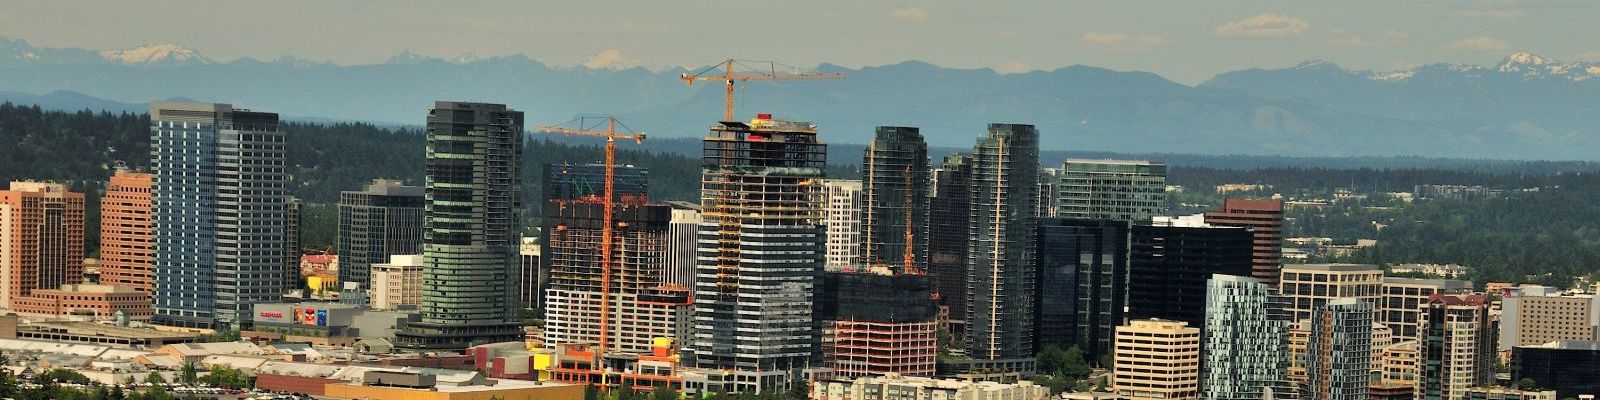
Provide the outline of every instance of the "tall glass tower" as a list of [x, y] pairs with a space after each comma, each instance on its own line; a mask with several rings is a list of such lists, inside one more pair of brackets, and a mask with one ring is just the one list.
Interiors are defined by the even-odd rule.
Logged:
[[496, 104], [438, 101], [427, 116], [426, 176], [423, 248], [424, 283], [421, 321], [410, 324], [395, 336], [402, 347], [429, 349], [459, 349], [478, 344], [522, 340], [523, 334], [517, 320], [520, 267], [517, 208], [521, 197], [520, 171], [524, 132], [524, 113]]
[[155, 323], [183, 327], [229, 329], [247, 318], [254, 304], [280, 301], [285, 288], [286, 208], [285, 134], [279, 130], [277, 114], [237, 109], [228, 104], [152, 102], [150, 106], [155, 234]]
[[1032, 243], [1037, 203], [1038, 157], [1038, 132], [1033, 125], [1007, 124], [990, 124], [986, 135], [979, 139], [973, 150], [971, 205], [968, 233], [968, 350], [973, 358], [987, 360], [1030, 358], [1034, 356], [1034, 249]]
[[928, 226], [930, 170], [926, 144], [918, 128], [881, 126], [876, 129], [875, 139], [864, 151], [861, 177], [863, 182], [862, 203], [862, 261], [869, 264], [883, 264], [904, 267], [909, 239], [912, 267], [925, 272], [928, 266], [927, 233]]

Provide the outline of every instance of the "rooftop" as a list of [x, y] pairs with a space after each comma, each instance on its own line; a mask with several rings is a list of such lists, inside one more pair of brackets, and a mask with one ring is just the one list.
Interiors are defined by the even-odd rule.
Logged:
[[1590, 341], [1564, 340], [1556, 340], [1539, 345], [1525, 346], [1517, 346], [1520, 347], [1550, 349], [1567, 350], [1577, 350], [1600, 351], [1600, 342]]
[[1312, 271], [1346, 272], [1357, 271], [1371, 271], [1382, 272], [1381, 268], [1375, 265], [1369, 264], [1351, 264], [1331, 263], [1329, 264], [1288, 264], [1283, 266], [1283, 270]]

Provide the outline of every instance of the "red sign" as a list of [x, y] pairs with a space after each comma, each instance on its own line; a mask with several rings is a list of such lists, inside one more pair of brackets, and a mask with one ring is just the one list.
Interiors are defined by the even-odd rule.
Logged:
[[263, 312], [259, 313], [259, 317], [272, 318], [283, 318], [283, 314], [278, 312]]

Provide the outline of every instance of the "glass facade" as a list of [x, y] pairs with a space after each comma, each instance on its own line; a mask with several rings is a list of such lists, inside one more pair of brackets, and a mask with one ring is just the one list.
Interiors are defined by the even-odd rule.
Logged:
[[337, 251], [340, 256], [339, 280], [343, 283], [357, 283], [363, 292], [371, 287], [370, 276], [371, 265], [386, 263], [391, 255], [420, 254], [422, 246], [422, 228], [424, 220], [424, 201], [423, 188], [416, 186], [407, 186], [393, 180], [376, 180], [363, 190], [341, 192], [338, 208], [338, 224]]
[[1252, 277], [1224, 275], [1214, 275], [1207, 281], [1206, 310], [1206, 326], [1203, 331], [1202, 379], [1201, 390], [1202, 398], [1209, 400], [1255, 400], [1280, 397], [1286, 395], [1288, 359], [1286, 354], [1288, 315], [1283, 312], [1284, 300], [1273, 292], [1272, 286]]
[[426, 181], [423, 243], [424, 283], [421, 321], [409, 325], [395, 336], [398, 346], [420, 349], [462, 349], [476, 344], [523, 340], [518, 311], [519, 241], [516, 210], [520, 201], [520, 170], [524, 136], [523, 113], [498, 104], [438, 101], [427, 117]]
[[967, 349], [973, 358], [990, 360], [1033, 357], [1035, 334], [1034, 324], [1035, 284], [1033, 233], [1037, 208], [1038, 152], [1038, 132], [1033, 125], [1007, 124], [990, 124], [986, 135], [980, 138], [974, 148], [971, 181], [971, 212], [967, 226], [968, 238], [968, 278]]
[[1253, 236], [1249, 230], [1238, 228], [1135, 225], [1131, 229], [1128, 283], [1128, 315], [1135, 320], [1155, 318], [1188, 322], [1192, 326], [1203, 329], [1205, 325], [1207, 281], [1213, 274], [1249, 276], [1252, 270], [1251, 251]]
[[1056, 345], [1063, 349], [1077, 345], [1084, 353], [1086, 359], [1095, 360], [1111, 352], [1116, 327], [1122, 324], [1127, 297], [1129, 222], [1114, 220], [1044, 219], [1039, 221], [1037, 229], [1036, 327], [1038, 334], [1035, 352], [1048, 345]]
[[1167, 168], [1165, 164], [1146, 161], [1100, 160], [1084, 160], [1072, 159], [1066, 161], [1058, 172], [1059, 182], [1055, 187], [1056, 216], [1064, 218], [1113, 219], [1140, 222], [1165, 213], [1166, 205], [1165, 193]]
[[911, 267], [925, 272], [928, 265], [927, 239], [930, 177], [927, 146], [918, 128], [881, 126], [876, 129], [875, 139], [864, 151], [861, 177], [863, 182], [862, 203], [862, 260], [871, 264], [884, 264], [905, 267], [907, 240], [911, 243]]
[[[969, 155], [955, 154], [946, 157], [940, 168], [934, 173], [933, 192], [930, 200], [928, 244], [929, 254], [929, 275], [939, 296], [941, 305], [947, 307], [952, 320], [967, 321], [968, 301], [967, 287], [968, 283], [967, 256], [968, 225], [970, 216], [972, 159]], [[959, 335], [964, 332], [952, 332]]]
[[285, 288], [286, 212], [285, 134], [277, 129], [278, 115], [237, 109], [227, 104], [152, 102], [150, 111], [151, 121], [154, 218], [156, 222], [155, 293], [156, 323], [176, 326], [227, 329], [246, 319], [253, 304], [279, 302]]
[[1575, 398], [1583, 394], [1600, 394], [1600, 368], [1595, 367], [1600, 364], [1600, 342], [1588, 341], [1570, 341], [1562, 340], [1541, 345], [1513, 347], [1510, 367], [1512, 382], [1528, 379], [1533, 380], [1539, 388], [1556, 390], [1559, 399]]
[[1309, 385], [1305, 398], [1321, 400], [1351, 400], [1368, 399], [1372, 356], [1372, 331], [1374, 312], [1372, 303], [1350, 298], [1331, 300], [1325, 305], [1314, 310], [1310, 323], [1310, 333], [1305, 362], [1309, 376]]

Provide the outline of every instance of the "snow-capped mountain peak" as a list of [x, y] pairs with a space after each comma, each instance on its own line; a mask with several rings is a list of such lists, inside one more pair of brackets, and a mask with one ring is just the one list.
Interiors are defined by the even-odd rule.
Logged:
[[109, 61], [132, 65], [176, 64], [191, 63], [210, 63], [210, 60], [202, 56], [195, 50], [169, 43], [159, 43], [132, 48], [116, 50], [100, 50], [101, 57]]

